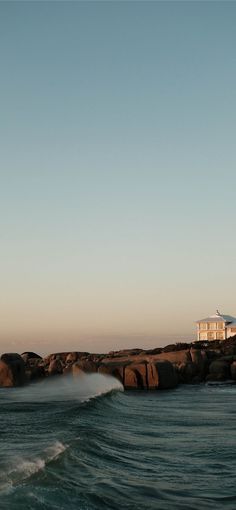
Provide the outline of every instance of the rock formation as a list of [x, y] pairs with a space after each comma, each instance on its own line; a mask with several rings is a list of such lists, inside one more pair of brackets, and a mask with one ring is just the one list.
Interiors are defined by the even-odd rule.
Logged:
[[6, 353], [1, 356], [0, 361], [0, 386], [5, 387], [21, 386], [21, 385], [25, 384], [27, 380], [24, 360], [22, 358], [19, 354], [13, 353]]
[[236, 336], [224, 341], [204, 342], [195, 342], [191, 344], [185, 344], [178, 343], [171, 346], [149, 350], [135, 349], [108, 352], [108, 354], [93, 354], [86, 352], [70, 352], [54, 353], [42, 358], [33, 352], [26, 352], [21, 355], [17, 354], [3, 354], [0, 359], [0, 386], [5, 387], [16, 386], [48, 377], [63, 376], [70, 374], [74, 377], [82, 376], [80, 374], [97, 372], [114, 376], [123, 384], [125, 389], [154, 390], [175, 388], [179, 383], [186, 384], [195, 384], [203, 382], [232, 380], [236, 382]]

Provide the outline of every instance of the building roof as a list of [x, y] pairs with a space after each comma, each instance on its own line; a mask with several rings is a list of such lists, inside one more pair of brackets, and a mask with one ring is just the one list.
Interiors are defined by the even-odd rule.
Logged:
[[236, 321], [235, 322], [231, 322], [230, 325], [229, 323], [227, 327], [232, 327], [236, 328]]
[[196, 321], [196, 323], [205, 322], [219, 322], [232, 323], [236, 322], [236, 318], [232, 316], [228, 315], [222, 314], [217, 310], [216, 314], [210, 316], [206, 318]]

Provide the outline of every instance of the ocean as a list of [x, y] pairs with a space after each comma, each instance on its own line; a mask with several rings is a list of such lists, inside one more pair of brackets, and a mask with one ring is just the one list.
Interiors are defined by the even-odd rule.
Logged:
[[180, 386], [174, 390], [147, 392], [124, 392], [120, 382], [110, 377], [94, 374], [74, 381], [69, 378], [52, 379], [28, 387], [0, 390], [0, 508], [10, 510], [98, 510], [102, 509], [117, 510], [173, 510], [236, 509], [236, 386], [224, 385], [212, 385]]

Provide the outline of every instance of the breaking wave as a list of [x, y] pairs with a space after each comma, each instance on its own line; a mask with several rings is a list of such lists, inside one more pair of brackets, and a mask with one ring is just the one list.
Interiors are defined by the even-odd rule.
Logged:
[[[123, 390], [122, 384], [111, 375], [95, 374], [85, 374], [76, 378], [69, 375], [49, 378], [40, 382], [21, 388], [16, 388], [4, 390], [0, 394], [3, 398], [3, 402], [7, 407], [10, 414], [14, 408], [16, 415], [11, 425], [13, 429], [13, 437], [7, 448], [2, 447], [2, 455], [0, 459], [0, 493], [6, 493], [10, 492], [33, 476], [42, 471], [53, 461], [57, 460], [61, 454], [69, 448], [67, 441], [57, 439], [57, 427], [65, 421], [65, 430], [60, 430], [60, 435], [66, 436], [68, 432], [68, 421], [71, 410], [79, 416], [81, 411], [80, 407], [90, 401], [107, 394]], [[14, 443], [17, 443], [19, 454], [14, 452]], [[25, 417], [21, 424], [21, 413]], [[38, 438], [37, 430], [41, 431]], [[18, 422], [18, 416], [20, 420], [20, 428]], [[1, 431], [6, 435], [6, 430]], [[14, 433], [14, 424], [16, 427]]]
[[41, 455], [31, 459], [17, 458], [17, 456], [14, 460], [14, 466], [13, 464], [9, 466], [7, 471], [1, 476], [0, 474], [0, 490], [4, 490], [3, 491], [11, 489], [16, 485], [24, 481], [28, 478], [35, 474], [39, 471], [44, 469], [46, 465], [59, 457], [69, 446], [57, 441], [55, 443], [48, 447], [43, 451]]
[[18, 388], [13, 392], [9, 392], [9, 399], [25, 402], [31, 402], [70, 401], [74, 401], [85, 402], [113, 391], [123, 391], [123, 386], [117, 379], [112, 376], [94, 373], [95, 374], [84, 374], [74, 378], [70, 375], [64, 376], [52, 377], [42, 381], [23, 388]]
[[75, 381], [54, 379], [26, 388], [0, 391], [0, 508], [4, 510], [80, 510], [141, 510], [146, 507], [150, 510], [181, 510], [185, 508], [211, 510], [222, 510], [222, 505], [229, 510], [235, 510], [236, 438], [235, 434], [236, 420], [235, 405], [236, 387], [186, 386], [177, 388], [174, 392], [121, 392], [122, 386], [114, 378], [95, 374]]

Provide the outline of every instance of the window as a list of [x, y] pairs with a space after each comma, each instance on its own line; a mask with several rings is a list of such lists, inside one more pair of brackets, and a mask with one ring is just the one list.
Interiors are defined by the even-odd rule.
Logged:
[[223, 332], [217, 332], [216, 335], [216, 339], [223, 340], [224, 339], [224, 335]]
[[222, 322], [218, 322], [217, 325], [217, 329], [219, 330], [223, 330], [224, 328], [224, 323]]
[[216, 323], [212, 322], [208, 323], [208, 329], [213, 330], [217, 329], [216, 328]]
[[208, 332], [207, 335], [207, 339], [210, 340], [214, 340], [214, 333], [212, 332]]
[[207, 328], [207, 323], [200, 323], [199, 325], [199, 329], [204, 330], [208, 329]]

